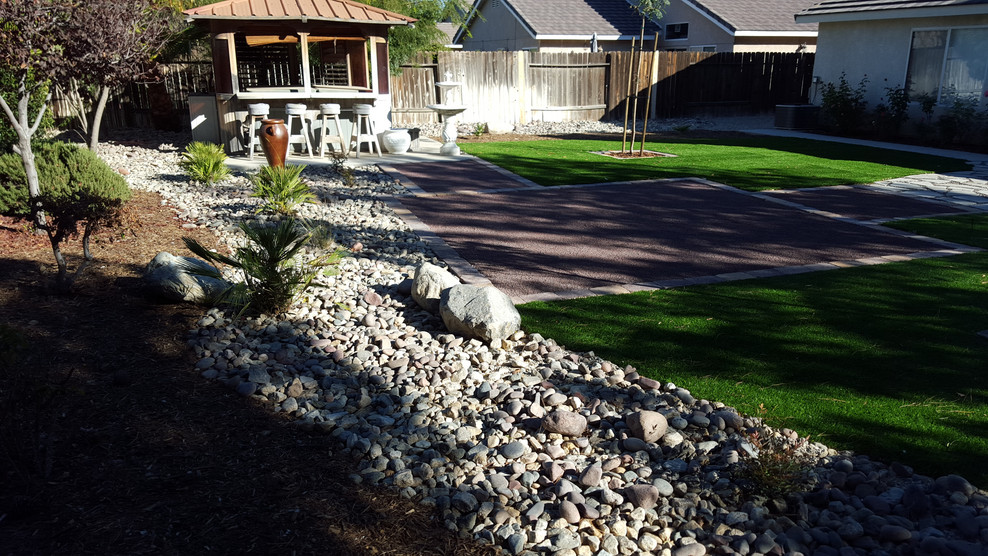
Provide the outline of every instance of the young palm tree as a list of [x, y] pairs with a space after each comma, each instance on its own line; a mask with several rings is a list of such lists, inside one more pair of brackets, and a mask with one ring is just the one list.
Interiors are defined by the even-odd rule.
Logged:
[[[300, 294], [313, 285], [321, 269], [337, 264], [342, 257], [342, 251], [338, 250], [304, 264], [298, 263], [295, 258], [310, 241], [311, 235], [292, 218], [283, 220], [275, 227], [241, 222], [239, 226], [248, 240], [247, 245], [237, 248], [233, 257], [210, 251], [192, 238], [182, 238], [186, 245], [194, 254], [211, 262], [224, 264], [243, 271], [245, 281], [231, 287], [224, 296], [223, 301], [241, 308], [241, 312], [280, 313], [287, 309]], [[221, 278], [218, 272], [206, 271], [196, 268], [186, 268], [189, 272]]]

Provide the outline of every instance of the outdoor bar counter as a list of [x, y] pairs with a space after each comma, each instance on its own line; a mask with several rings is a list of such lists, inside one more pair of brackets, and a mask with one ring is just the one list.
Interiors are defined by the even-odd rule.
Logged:
[[[308, 93], [299, 88], [270, 87], [249, 89], [238, 93], [220, 93], [216, 94], [217, 112], [220, 123], [220, 140], [230, 154], [243, 152], [247, 145], [248, 105], [258, 103], [269, 104], [269, 118], [286, 120], [285, 105], [290, 103], [307, 105], [307, 123], [310, 127], [310, 138], [314, 143], [319, 140], [322, 123], [319, 104], [333, 103], [341, 105], [340, 119], [344, 138], [348, 138], [352, 132], [353, 104], [369, 104], [375, 107], [373, 119], [378, 130], [383, 131], [389, 127], [388, 116], [391, 100], [390, 95], [375, 93], [365, 88], [351, 87], [315, 87]], [[331, 125], [330, 130], [335, 134], [335, 126]], [[296, 123], [293, 132], [298, 130]]]

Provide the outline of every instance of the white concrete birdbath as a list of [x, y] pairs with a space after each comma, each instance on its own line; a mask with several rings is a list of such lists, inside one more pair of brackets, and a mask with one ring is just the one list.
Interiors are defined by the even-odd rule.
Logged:
[[453, 104], [449, 98], [452, 91], [462, 86], [462, 82], [451, 81], [452, 76], [451, 72], [446, 72], [444, 81], [436, 82], [436, 86], [440, 89], [440, 104], [427, 105], [428, 108], [436, 112], [441, 116], [443, 121], [442, 136], [443, 144], [440, 150], [440, 154], [449, 155], [460, 155], [460, 149], [455, 142], [457, 135], [456, 116], [468, 108], [462, 104], [462, 91], [460, 91], [460, 104]]

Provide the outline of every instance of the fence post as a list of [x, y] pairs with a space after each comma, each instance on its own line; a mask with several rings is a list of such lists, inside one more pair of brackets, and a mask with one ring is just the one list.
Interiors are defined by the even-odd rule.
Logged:
[[519, 92], [518, 97], [518, 121], [520, 125], [524, 125], [530, 122], [532, 118], [529, 110], [531, 92], [528, 87], [527, 76], [529, 68], [529, 57], [530, 53], [527, 51], [518, 51], [513, 53], [512, 59], [516, 69], [517, 80], [517, 84]]

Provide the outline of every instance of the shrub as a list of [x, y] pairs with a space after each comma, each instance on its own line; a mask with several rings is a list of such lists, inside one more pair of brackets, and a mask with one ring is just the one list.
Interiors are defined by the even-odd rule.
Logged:
[[[90, 151], [71, 144], [59, 142], [38, 143], [34, 150], [39, 177], [41, 207], [48, 216], [48, 222], [44, 229], [49, 237], [59, 270], [56, 282], [61, 293], [67, 292], [75, 278], [79, 276], [93, 258], [89, 249], [89, 240], [94, 231], [116, 220], [123, 205], [132, 196], [126, 180]], [[24, 215], [28, 212], [26, 179], [19, 155], [8, 154], [0, 158], [0, 203], [6, 203], [5, 213]], [[68, 277], [66, 263], [60, 249], [62, 243], [77, 233], [81, 222], [85, 222], [83, 236], [84, 264], [79, 266], [72, 278]]]
[[[196, 255], [211, 262], [224, 264], [243, 271], [245, 282], [234, 285], [226, 294], [223, 300], [243, 312], [262, 313], [280, 313], [287, 309], [296, 298], [312, 285], [321, 270], [337, 264], [342, 257], [343, 252], [338, 250], [303, 264], [296, 261], [296, 257], [309, 242], [311, 237], [292, 217], [282, 220], [276, 227], [242, 222], [238, 225], [247, 238], [247, 244], [237, 249], [232, 257], [210, 251], [193, 239], [187, 237], [183, 239], [187, 247]], [[187, 267], [187, 271], [220, 278], [219, 273], [205, 271], [198, 267]]]
[[862, 78], [857, 87], [853, 88], [847, 82], [846, 75], [842, 72], [838, 84], [828, 83], [823, 86], [821, 113], [824, 123], [838, 133], [850, 135], [856, 132], [863, 121], [867, 103], [863, 100], [866, 89], [867, 77]]
[[287, 165], [282, 167], [263, 166], [257, 174], [253, 175], [251, 179], [254, 189], [252, 196], [261, 198], [264, 202], [257, 212], [270, 212], [286, 215], [295, 214], [298, 206], [303, 203], [315, 203], [315, 195], [301, 177], [301, 173], [307, 167], [298, 165]]
[[978, 98], [966, 98], [954, 95], [948, 95], [952, 99], [950, 105], [945, 112], [937, 119], [936, 126], [941, 142], [947, 144], [965, 141], [969, 132], [976, 128]]
[[231, 173], [225, 163], [227, 156], [220, 145], [200, 142], [193, 142], [188, 145], [181, 158], [180, 165], [189, 175], [192, 180], [212, 185], [227, 178]]
[[901, 86], [885, 87], [885, 96], [875, 108], [875, 124], [879, 135], [885, 138], [893, 139], [898, 137], [903, 123], [908, 119], [909, 100], [907, 91]]
[[[29, 195], [23, 161], [19, 154], [8, 153], [0, 156], [0, 214], [25, 217], [30, 215]], [[43, 192], [53, 186], [62, 187], [71, 180], [68, 167], [60, 161], [63, 143], [39, 142], [33, 148], [40, 186]]]

